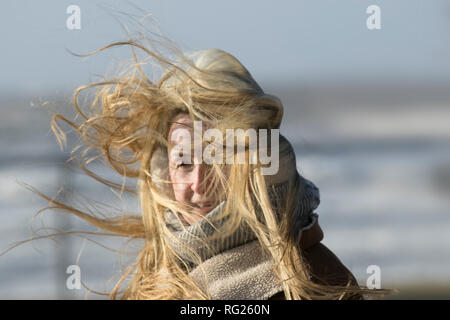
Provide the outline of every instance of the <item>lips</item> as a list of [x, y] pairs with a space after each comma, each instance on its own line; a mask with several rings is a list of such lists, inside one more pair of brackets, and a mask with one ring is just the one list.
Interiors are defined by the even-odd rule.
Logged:
[[205, 207], [209, 207], [213, 204], [209, 203], [194, 203], [193, 206], [201, 208]]
[[195, 211], [201, 212], [202, 213], [206, 213], [210, 211], [214, 208], [213, 204], [209, 203], [193, 203], [192, 205]]

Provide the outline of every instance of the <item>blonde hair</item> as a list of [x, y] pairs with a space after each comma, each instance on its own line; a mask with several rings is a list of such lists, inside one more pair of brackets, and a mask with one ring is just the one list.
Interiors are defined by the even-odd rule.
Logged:
[[[53, 115], [51, 127], [62, 147], [66, 137], [57, 120], [66, 122], [77, 131], [84, 150], [79, 155], [80, 164], [86, 173], [109, 187], [138, 196], [142, 212], [141, 216], [125, 215], [113, 218], [99, 218], [38, 193], [51, 202], [51, 208], [69, 212], [110, 233], [132, 239], [142, 238], [146, 241], [135, 262], [122, 276], [110, 294], [110, 298], [135, 299], [210, 299], [208, 292], [203, 292], [188, 275], [181, 260], [168, 244], [170, 233], [166, 226], [164, 213], [167, 208], [180, 212], [186, 211], [173, 198], [169, 182], [163, 165], [157, 163], [157, 154], [168, 150], [168, 131], [173, 118], [180, 113], [184, 113], [213, 127], [221, 130], [238, 128], [273, 129], [279, 128], [283, 113], [283, 106], [278, 98], [265, 94], [250, 74], [236, 58], [221, 50], [214, 49], [185, 55], [174, 45], [170, 48], [176, 58], [170, 59], [136, 40], [112, 43], [90, 54], [119, 46], [129, 46], [133, 49], [134, 61], [126, 72], [116, 77], [78, 88], [74, 94], [74, 106], [81, 118], [81, 123], [76, 123], [59, 114]], [[222, 236], [226, 236], [233, 232], [243, 223], [247, 224], [255, 234], [263, 249], [270, 254], [274, 262], [274, 272], [282, 284], [286, 299], [338, 299], [358, 294], [375, 292], [354, 286], [330, 286], [313, 282], [299, 244], [291, 232], [291, 215], [295, 202], [293, 196], [299, 187], [298, 181], [292, 181], [289, 192], [278, 207], [274, 207], [268, 197], [266, 181], [261, 174], [261, 164], [235, 164], [225, 165], [213, 164], [209, 173], [213, 179], [213, 186], [209, 192], [214, 193], [220, 186], [226, 190], [227, 203], [224, 214], [230, 217], [224, 226]], [[103, 178], [88, 169], [87, 165], [93, 158], [88, 156], [90, 151], [98, 151], [107, 164], [122, 176], [137, 181], [137, 189], [128, 188]], [[90, 88], [97, 88], [89, 113], [83, 112], [78, 102], [79, 93]], [[158, 81], [152, 81], [146, 76], [142, 66], [148, 63], [156, 63], [165, 71]], [[134, 50], [141, 50], [149, 59], [139, 62]], [[261, 213], [259, 215], [252, 199], [256, 199]], [[119, 290], [125, 284], [125, 290]]]

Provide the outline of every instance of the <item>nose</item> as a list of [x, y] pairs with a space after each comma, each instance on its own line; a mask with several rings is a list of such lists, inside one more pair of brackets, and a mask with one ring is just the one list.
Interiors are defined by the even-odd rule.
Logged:
[[204, 175], [204, 169], [205, 169], [203, 164], [196, 164], [192, 173], [192, 181], [191, 188], [195, 193], [202, 194], [205, 192], [205, 188]]

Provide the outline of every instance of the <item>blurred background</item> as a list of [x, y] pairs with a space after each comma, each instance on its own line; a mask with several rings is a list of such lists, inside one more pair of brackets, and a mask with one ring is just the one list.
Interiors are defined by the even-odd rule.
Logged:
[[[71, 96], [77, 87], [99, 80], [123, 60], [132, 57], [128, 48], [115, 49], [87, 58], [76, 57], [68, 52], [87, 53], [111, 42], [128, 39], [122, 26], [133, 27], [131, 19], [150, 13], [161, 31], [185, 50], [220, 48], [233, 54], [244, 64], [267, 93], [278, 96], [286, 107], [282, 131], [295, 145], [299, 171], [320, 188], [321, 204], [317, 210], [325, 236], [323, 241], [355, 275], [361, 285], [366, 285], [369, 266], [376, 265], [380, 269], [381, 288], [398, 288], [399, 294], [390, 298], [450, 298], [450, 40], [450, 4], [444, 0], [425, 1], [421, 0], [269, 1], [122, 1], [18, 1], [2, 2], [0, 25], [2, 44], [0, 58], [0, 253], [35, 234], [40, 227], [94, 231], [92, 227], [58, 212], [47, 212], [32, 221], [33, 216], [48, 203], [25, 188], [24, 182], [51, 196], [81, 206], [83, 196], [104, 202], [104, 210], [110, 210], [107, 205], [138, 213], [137, 200], [115, 194], [65, 162], [76, 143], [76, 134], [69, 135], [68, 147], [61, 152], [49, 128], [51, 111], [72, 116]], [[103, 292], [110, 290], [123, 268], [135, 256], [132, 252], [119, 258], [118, 252], [105, 250], [104, 245], [117, 249], [138, 250], [141, 243], [136, 242], [124, 247], [124, 240], [88, 236], [100, 244], [75, 236], [63, 236], [54, 241], [46, 239], [27, 242], [0, 256], [0, 299], [84, 299], [87, 290], [69, 290], [66, 285], [68, 266], [76, 264], [80, 267], [82, 281], [92, 290]], [[368, 30], [366, 8], [377, 4], [381, 11], [381, 29]], [[81, 11], [80, 29], [69, 30], [66, 25], [68, 5], [78, 5]], [[104, 299], [104, 296], [88, 293], [88, 299]], [[98, 167], [105, 176], [113, 177], [111, 171]], [[55, 230], [42, 230], [37, 234], [44, 235]]]

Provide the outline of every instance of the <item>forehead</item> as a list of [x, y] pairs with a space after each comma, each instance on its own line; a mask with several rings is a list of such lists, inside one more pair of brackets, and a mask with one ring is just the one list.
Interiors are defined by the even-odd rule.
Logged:
[[171, 123], [168, 136], [169, 143], [173, 144], [174, 143], [179, 142], [180, 137], [182, 136], [186, 137], [193, 129], [193, 123], [189, 116], [186, 114], [178, 114], [171, 122]]

